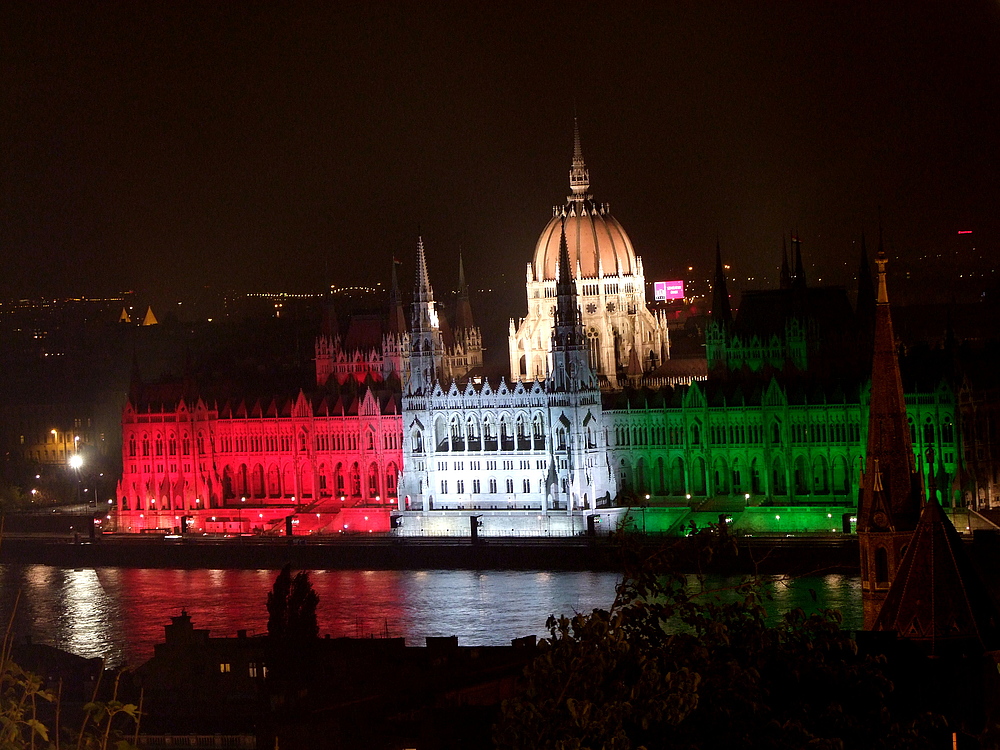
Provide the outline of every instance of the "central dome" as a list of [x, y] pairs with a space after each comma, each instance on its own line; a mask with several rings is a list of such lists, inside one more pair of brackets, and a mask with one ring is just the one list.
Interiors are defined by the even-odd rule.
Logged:
[[535, 280], [555, 280], [559, 253], [561, 229], [564, 222], [572, 273], [575, 277], [579, 272], [584, 277], [597, 277], [600, 271], [606, 276], [637, 274], [636, 256], [631, 241], [622, 226], [610, 213], [606, 204], [599, 204], [581, 196], [573, 195], [566, 206], [555, 208], [553, 217], [542, 232], [535, 249], [532, 266]]

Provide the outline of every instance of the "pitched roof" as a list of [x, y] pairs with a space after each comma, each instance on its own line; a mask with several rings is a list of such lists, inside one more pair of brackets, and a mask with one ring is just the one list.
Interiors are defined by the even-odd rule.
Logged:
[[969, 643], [985, 649], [996, 648], [1000, 640], [1000, 614], [966, 552], [961, 538], [934, 498], [925, 505], [896, 577], [890, 588], [873, 630], [897, 632], [900, 636], [929, 645], [932, 655]]

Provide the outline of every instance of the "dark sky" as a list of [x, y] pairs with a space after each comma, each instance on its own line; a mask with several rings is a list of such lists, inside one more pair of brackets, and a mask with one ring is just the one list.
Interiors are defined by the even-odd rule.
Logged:
[[385, 281], [393, 253], [402, 258], [408, 288], [417, 226], [424, 235], [436, 288], [452, 287], [459, 245], [475, 286], [514, 280], [510, 314], [523, 314], [523, 276], [539, 233], [568, 190], [573, 111], [577, 111], [595, 199], [609, 202], [644, 259], [648, 280], [711, 263], [717, 235], [738, 280], [775, 274], [783, 232], [798, 228], [812, 277], [847, 284], [856, 267], [856, 241], [862, 229], [875, 234], [879, 205], [890, 250], [901, 268], [917, 268], [926, 254], [966, 253], [945, 269], [990, 270], [972, 256], [997, 254], [1000, 222], [1000, 3], [992, 2], [788, 2], [528, 3], [130, 2], [6, 3], [0, 13], [0, 296], [104, 294], [130, 288], [151, 300], [182, 299], [207, 283], [215, 289], [313, 291], [326, 285]]

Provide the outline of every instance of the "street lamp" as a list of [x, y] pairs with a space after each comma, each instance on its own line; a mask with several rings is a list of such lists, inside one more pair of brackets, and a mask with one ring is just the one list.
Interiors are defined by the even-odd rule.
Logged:
[[76, 472], [77, 486], [76, 498], [78, 503], [82, 502], [80, 483], [80, 470], [83, 465], [83, 458], [78, 452], [69, 457], [68, 465]]
[[241, 499], [241, 505], [238, 510], [239, 518], [239, 530], [242, 535], [243, 530], [242, 525], [242, 508], [246, 501], [246, 497], [244, 495]]

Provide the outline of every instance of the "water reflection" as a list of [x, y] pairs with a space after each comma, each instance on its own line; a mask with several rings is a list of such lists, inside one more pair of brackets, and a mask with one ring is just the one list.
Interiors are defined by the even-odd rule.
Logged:
[[[191, 614], [196, 627], [224, 637], [244, 628], [252, 634], [266, 632], [266, 599], [277, 570], [170, 570], [106, 568], [77, 570], [40, 566], [0, 566], [0, 612], [6, 621], [14, 611], [13, 630], [19, 639], [29, 634], [38, 642], [48, 643], [87, 657], [102, 656], [111, 664], [138, 664], [151, 656], [153, 645], [163, 640], [163, 626], [183, 608]], [[411, 644], [421, 644], [427, 636], [458, 636], [462, 644], [505, 645], [511, 638], [530, 634], [545, 635], [544, 624], [549, 614], [573, 614], [611, 606], [618, 577], [611, 573], [502, 571], [317, 571], [311, 576], [320, 599], [318, 615], [321, 632], [337, 636], [402, 636]], [[774, 614], [797, 606], [811, 612], [818, 607], [842, 609], [845, 628], [858, 628], [861, 620], [858, 578], [833, 575], [785, 581], [775, 578], [766, 583], [774, 599], [768, 607]], [[739, 579], [715, 578], [706, 580], [704, 588], [734, 597]]]

